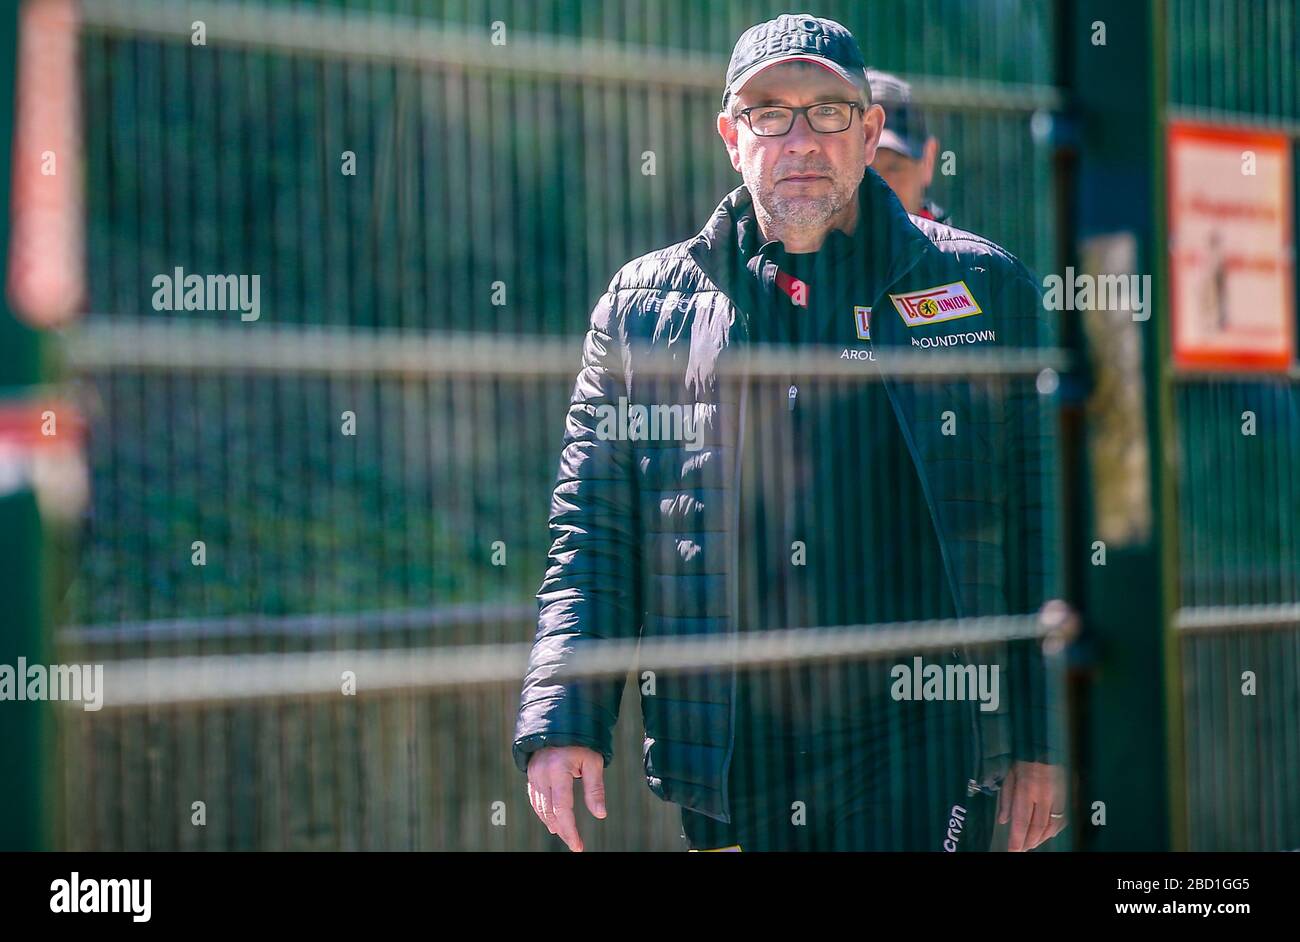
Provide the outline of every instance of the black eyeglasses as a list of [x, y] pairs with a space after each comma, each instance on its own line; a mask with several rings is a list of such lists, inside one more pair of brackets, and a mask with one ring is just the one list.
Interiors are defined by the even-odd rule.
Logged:
[[800, 107], [765, 105], [742, 109], [739, 113], [757, 136], [772, 137], [783, 136], [789, 133], [798, 114], [804, 113], [811, 128], [818, 133], [838, 133], [847, 130], [851, 126], [854, 110], [864, 108], [860, 103], [849, 101], [831, 101]]

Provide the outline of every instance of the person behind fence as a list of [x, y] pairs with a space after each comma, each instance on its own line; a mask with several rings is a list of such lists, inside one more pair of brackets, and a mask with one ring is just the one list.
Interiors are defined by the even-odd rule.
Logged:
[[871, 166], [893, 190], [908, 212], [935, 221], [950, 223], [947, 212], [926, 196], [933, 179], [939, 144], [937, 138], [931, 134], [924, 110], [913, 101], [911, 85], [894, 74], [868, 68], [867, 74], [873, 102], [880, 105], [885, 113], [885, 123]]
[[[988, 850], [996, 816], [1012, 850], [1036, 848], [1065, 827], [1063, 775], [1044, 722], [1042, 693], [1008, 662], [914, 644], [903, 627], [892, 655], [867, 657], [851, 644], [880, 633], [843, 631], [841, 653], [771, 662], [745, 661], [744, 645], [777, 630], [808, 641], [821, 628], [1030, 613], [1044, 600], [1043, 416], [1031, 381], [906, 380], [888, 368], [899, 358], [1036, 346], [1043, 338], [1038, 283], [1014, 256], [987, 239], [909, 213], [870, 165], [880, 144], [884, 115], [872, 97], [858, 43], [843, 25], [807, 14], [785, 14], [746, 30], [733, 49], [716, 128], [743, 183], [725, 196], [697, 236], [630, 261], [616, 273], [593, 308], [566, 422], [549, 522], [553, 539], [539, 596], [538, 626], [522, 688], [512, 751], [537, 817], [573, 851], [584, 849], [575, 792], [596, 819], [608, 816], [604, 780], [627, 674], [635, 664], [643, 715], [645, 780], [654, 795], [681, 806], [682, 836], [689, 850]], [[631, 404], [681, 405], [696, 423], [693, 448], [672, 433], [647, 434], [645, 423], [619, 420]], [[738, 642], [729, 666], [656, 666], [655, 643], [688, 654], [702, 638]], [[750, 353], [796, 349], [819, 352], [854, 374], [833, 380], [796, 363], [760, 368]], [[615, 675], [580, 669], [584, 657], [613, 645], [628, 654]]]

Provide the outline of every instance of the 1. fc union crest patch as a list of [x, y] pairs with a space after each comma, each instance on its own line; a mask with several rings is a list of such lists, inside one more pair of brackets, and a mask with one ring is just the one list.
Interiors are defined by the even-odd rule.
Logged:
[[854, 316], [858, 340], [870, 340], [869, 329], [869, 318], [871, 311], [871, 306], [854, 306]]
[[902, 294], [888, 295], [908, 328], [939, 323], [963, 317], [981, 314], [982, 310], [974, 299], [966, 284], [962, 281]]

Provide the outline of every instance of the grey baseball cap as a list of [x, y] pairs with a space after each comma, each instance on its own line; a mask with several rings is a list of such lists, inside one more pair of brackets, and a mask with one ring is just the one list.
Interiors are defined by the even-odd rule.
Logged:
[[922, 159], [926, 142], [930, 136], [924, 113], [912, 100], [911, 85], [894, 74], [868, 69], [867, 74], [873, 101], [882, 106], [886, 115], [885, 125], [878, 146], [917, 160]]
[[837, 21], [800, 13], [782, 15], [749, 28], [740, 37], [735, 46], [727, 72], [722, 102], [725, 110], [732, 95], [738, 94], [749, 80], [765, 69], [783, 62], [806, 61], [821, 65], [861, 91], [870, 102], [871, 94], [862, 53], [852, 33]]

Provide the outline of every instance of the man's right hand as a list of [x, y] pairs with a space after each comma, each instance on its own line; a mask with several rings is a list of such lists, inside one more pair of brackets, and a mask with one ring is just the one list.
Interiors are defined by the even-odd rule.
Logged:
[[583, 746], [547, 746], [533, 753], [529, 760], [527, 774], [530, 804], [551, 833], [560, 836], [572, 852], [580, 852], [584, 849], [577, 828], [574, 812], [574, 779], [581, 779], [586, 806], [593, 817], [606, 818], [605, 795], [603, 780], [603, 757], [599, 752]]

